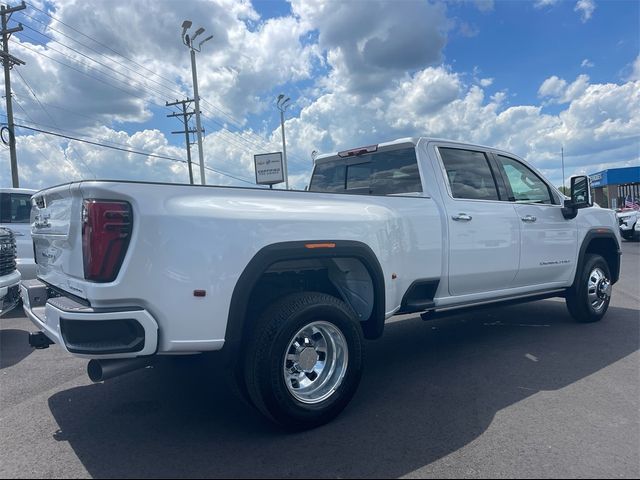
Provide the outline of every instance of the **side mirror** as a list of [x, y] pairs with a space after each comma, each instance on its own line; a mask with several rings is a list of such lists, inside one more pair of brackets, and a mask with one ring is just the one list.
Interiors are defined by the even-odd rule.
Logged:
[[588, 176], [571, 177], [571, 201], [574, 208], [579, 209], [593, 206], [593, 202], [591, 197], [590, 180]]
[[575, 218], [579, 209], [586, 208], [593, 206], [593, 201], [591, 195], [591, 186], [589, 176], [577, 176], [571, 178], [570, 200], [565, 200], [562, 210], [563, 215], [567, 219]]

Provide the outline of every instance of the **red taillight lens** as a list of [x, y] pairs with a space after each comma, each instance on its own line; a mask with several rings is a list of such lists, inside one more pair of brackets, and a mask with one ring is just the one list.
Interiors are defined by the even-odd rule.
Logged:
[[93, 200], [85, 200], [83, 204], [82, 219], [82, 233], [84, 268], [85, 279], [98, 282], [109, 282], [114, 280], [117, 276], [128, 247], [132, 229], [132, 213], [130, 204], [126, 202]]

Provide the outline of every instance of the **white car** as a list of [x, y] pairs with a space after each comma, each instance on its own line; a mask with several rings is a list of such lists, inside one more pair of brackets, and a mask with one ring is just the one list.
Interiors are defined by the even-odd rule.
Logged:
[[17, 268], [23, 279], [32, 279], [36, 278], [36, 270], [30, 224], [31, 196], [37, 191], [35, 190], [20, 188], [0, 188], [0, 228], [6, 228], [12, 231], [16, 239], [17, 253]]
[[364, 338], [377, 339], [383, 335], [385, 320], [397, 314], [422, 313], [431, 318], [491, 304], [564, 296], [571, 315], [580, 322], [596, 322], [605, 316], [620, 267], [620, 235], [614, 211], [592, 207], [588, 177], [573, 177], [568, 201], [545, 177], [516, 155], [489, 147], [427, 138], [408, 138], [317, 157], [308, 192], [133, 182], [85, 181], [45, 189], [33, 196], [32, 226], [39, 280], [22, 282], [24, 310], [40, 331], [31, 336], [32, 345], [43, 348], [53, 341], [72, 354], [89, 359], [89, 377], [97, 382], [148, 364], [158, 354], [187, 354], [224, 349], [241, 392], [268, 418], [293, 429], [310, 428], [329, 421], [349, 403], [358, 385], [363, 365]]
[[21, 277], [20, 273], [16, 268], [16, 244], [15, 239], [11, 231], [0, 227], [0, 315], [3, 315], [11, 310], [18, 304], [20, 297], [20, 292], [19, 288]]
[[636, 210], [623, 210], [616, 213], [617, 218], [619, 222], [619, 226], [621, 235], [625, 240], [630, 240], [639, 239], [640, 235], [638, 235], [638, 226], [640, 218], [640, 211]]

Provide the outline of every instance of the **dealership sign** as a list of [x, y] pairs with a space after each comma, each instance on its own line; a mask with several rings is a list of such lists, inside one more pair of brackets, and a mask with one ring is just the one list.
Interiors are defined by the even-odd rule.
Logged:
[[263, 185], [272, 185], [284, 182], [284, 176], [282, 156], [282, 152], [271, 153], [254, 155], [254, 159], [256, 176], [256, 183]]

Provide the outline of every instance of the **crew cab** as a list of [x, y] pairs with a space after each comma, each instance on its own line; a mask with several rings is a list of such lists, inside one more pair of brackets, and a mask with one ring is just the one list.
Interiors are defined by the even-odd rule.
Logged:
[[347, 405], [357, 389], [363, 366], [363, 338], [382, 338], [386, 319], [398, 314], [421, 313], [426, 319], [496, 303], [565, 297], [570, 314], [579, 322], [595, 322], [605, 316], [620, 267], [620, 236], [614, 212], [592, 205], [588, 177], [571, 178], [571, 198], [566, 198], [532, 166], [514, 154], [484, 146], [427, 138], [407, 138], [317, 157], [307, 191], [293, 191], [133, 182], [85, 181], [57, 186], [34, 194], [31, 218], [39, 280], [22, 282], [25, 312], [39, 330], [31, 335], [31, 345], [41, 348], [54, 342], [70, 353], [90, 360], [87, 373], [97, 382], [148, 364], [155, 356], [223, 350], [241, 393], [258, 410], [277, 423], [293, 429], [310, 428], [330, 421]]

